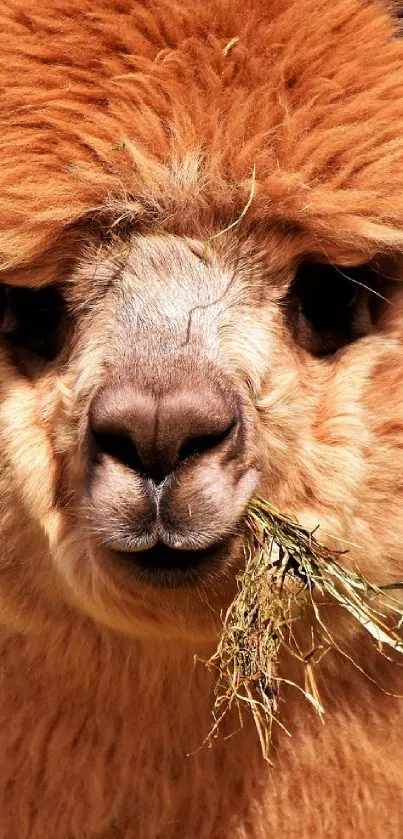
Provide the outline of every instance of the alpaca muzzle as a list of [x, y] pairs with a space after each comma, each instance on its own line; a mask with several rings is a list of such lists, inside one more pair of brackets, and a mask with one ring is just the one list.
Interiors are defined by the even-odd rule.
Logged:
[[154, 387], [145, 380], [118, 377], [105, 384], [92, 400], [88, 420], [88, 490], [94, 526], [103, 546], [151, 582], [158, 575], [158, 582], [179, 581], [200, 574], [212, 561], [217, 562], [234, 533], [257, 483], [258, 470], [248, 462], [246, 425], [241, 401], [230, 383], [224, 379], [214, 380], [201, 370], [187, 371], [178, 364], [164, 386]]

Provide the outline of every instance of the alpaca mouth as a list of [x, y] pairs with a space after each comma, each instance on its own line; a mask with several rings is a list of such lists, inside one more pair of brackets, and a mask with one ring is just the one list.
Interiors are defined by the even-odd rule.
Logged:
[[116, 552], [121, 564], [125, 566], [144, 584], [162, 587], [175, 587], [188, 586], [201, 581], [204, 575], [218, 574], [223, 567], [223, 561], [229, 550], [229, 540], [225, 540], [203, 549], [176, 549], [159, 542], [153, 547], [143, 551], [137, 551], [133, 553], [121, 552]]

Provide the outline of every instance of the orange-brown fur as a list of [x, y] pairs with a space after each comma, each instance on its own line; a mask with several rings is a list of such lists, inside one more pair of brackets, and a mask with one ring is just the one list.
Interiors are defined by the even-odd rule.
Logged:
[[[124, 587], [90, 562], [85, 533], [70, 515], [69, 504], [82, 480], [80, 459], [88, 405], [106, 370], [123, 351], [115, 321], [117, 286], [106, 282], [114, 266], [129, 252], [125, 282], [133, 295], [158, 294], [162, 280], [154, 266], [172, 263], [173, 284], [185, 264], [217, 292], [235, 269], [236, 280], [221, 301], [218, 316], [225, 327], [215, 362], [244, 387], [264, 469], [260, 487], [275, 503], [331, 537], [354, 543], [346, 560], [380, 583], [402, 578], [402, 294], [397, 286], [377, 330], [326, 360], [313, 358], [294, 343], [282, 320], [280, 302], [299, 259], [314, 256], [346, 265], [388, 257], [399, 279], [403, 229], [403, 43], [387, 8], [362, 0], [195, 0], [175, 3], [167, 0], [55, 0], [47, 11], [39, 0], [9, 0], [0, 4], [1, 172], [0, 252], [3, 282], [34, 286], [64, 279], [77, 327], [62, 359], [25, 377], [3, 346], [0, 352], [1, 692], [0, 839], [278, 839], [340, 837], [398, 839], [403, 833], [403, 763], [399, 738], [402, 701], [384, 693], [340, 655], [328, 654], [320, 669], [321, 698], [326, 710], [323, 725], [296, 690], [282, 690], [281, 717], [292, 736], [275, 729], [272, 768], [264, 763], [252, 721], [229, 717], [212, 747], [202, 746], [211, 724], [214, 676], [194, 659], [213, 650], [220, 614], [233, 592], [233, 574], [215, 589], [171, 591]], [[349, 655], [392, 693], [402, 693], [401, 669], [381, 658], [364, 634], [339, 614], [333, 624]], [[247, 201], [256, 165], [256, 195], [240, 225], [211, 242], [208, 262], [202, 260], [203, 240], [237, 219]], [[295, 664], [283, 660], [281, 675], [302, 682]], [[301, 643], [309, 649], [309, 615]]]

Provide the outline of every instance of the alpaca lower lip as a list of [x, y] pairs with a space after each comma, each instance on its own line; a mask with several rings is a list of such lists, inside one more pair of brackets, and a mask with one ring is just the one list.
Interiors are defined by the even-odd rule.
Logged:
[[195, 582], [200, 576], [205, 565], [217, 558], [221, 546], [215, 545], [205, 549], [193, 550], [180, 550], [169, 547], [159, 542], [158, 544], [147, 550], [130, 554], [123, 552], [118, 554], [122, 562], [136, 573], [142, 581], [151, 585], [172, 586], [178, 586]]

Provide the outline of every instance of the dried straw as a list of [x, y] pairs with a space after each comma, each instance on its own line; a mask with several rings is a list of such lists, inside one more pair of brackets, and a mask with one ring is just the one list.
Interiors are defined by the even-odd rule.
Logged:
[[[277, 666], [280, 651], [283, 646], [304, 665], [304, 685], [295, 685], [320, 714], [324, 713], [315, 679], [315, 668], [329, 649], [334, 648], [343, 653], [323, 619], [319, 601], [336, 604], [347, 611], [371, 635], [381, 653], [388, 646], [403, 654], [403, 607], [393, 595], [394, 590], [403, 589], [403, 583], [379, 587], [366, 580], [362, 574], [347, 569], [342, 562], [342, 553], [333, 552], [319, 543], [316, 538], [296, 521], [281, 514], [266, 501], [256, 497], [248, 510], [247, 524], [249, 539], [245, 550], [246, 562], [244, 570], [237, 578], [238, 593], [223, 619], [223, 629], [217, 651], [207, 664], [218, 671], [212, 733], [217, 734], [222, 719], [233, 706], [237, 707], [242, 720], [242, 709], [247, 705], [253, 714], [264, 757], [268, 760], [273, 722], [281, 723], [278, 714], [278, 696], [280, 683], [288, 680], [279, 678]], [[308, 607], [313, 615], [311, 648], [304, 654], [298, 645], [293, 627]]]

